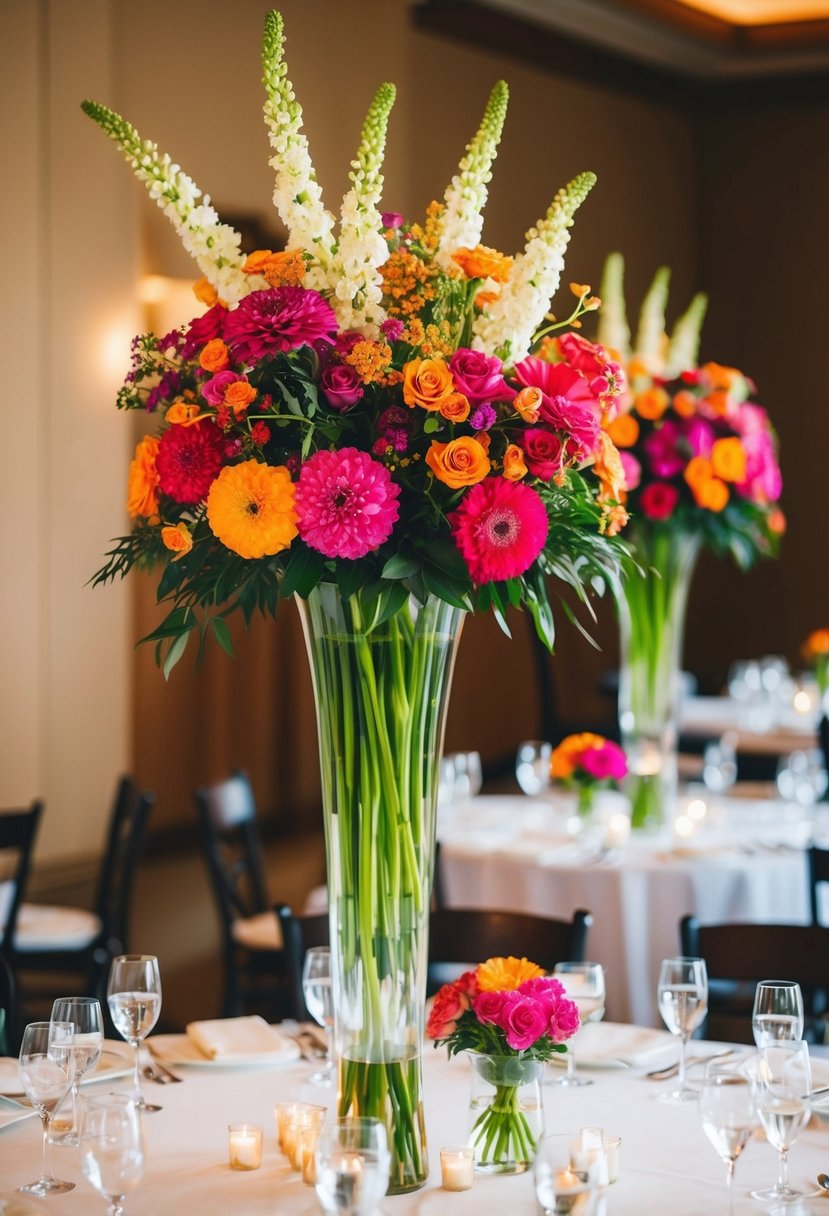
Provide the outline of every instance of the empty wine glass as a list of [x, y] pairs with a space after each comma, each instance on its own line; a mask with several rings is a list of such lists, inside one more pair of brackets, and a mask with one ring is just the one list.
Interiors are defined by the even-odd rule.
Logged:
[[86, 1177], [109, 1204], [107, 1216], [122, 1216], [125, 1195], [137, 1186], [143, 1174], [144, 1158], [140, 1116], [133, 1100], [129, 1095], [113, 1093], [89, 1099], [85, 1102], [80, 1136], [81, 1166]]
[[73, 1065], [72, 1044], [75, 1026], [70, 1022], [44, 1022], [30, 1023], [24, 1030], [19, 1056], [19, 1077], [27, 1097], [40, 1117], [42, 1126], [42, 1162], [40, 1179], [19, 1188], [20, 1192], [41, 1197], [70, 1191], [76, 1184], [56, 1179], [51, 1169], [49, 1154], [49, 1129], [52, 1115], [70, 1090], [73, 1079]]
[[[602, 965], [597, 963], [562, 962], [555, 965], [553, 974], [563, 985], [567, 997], [578, 1006], [581, 1024], [601, 1020], [605, 1011], [605, 979]], [[574, 1047], [575, 1037], [568, 1041], [566, 1057], [566, 1073], [555, 1078], [553, 1083], [564, 1086], [582, 1086], [592, 1084], [592, 1079], [576, 1074]]]
[[768, 980], [758, 983], [755, 992], [752, 1022], [754, 1038], [759, 1049], [781, 1041], [796, 1041], [802, 1039], [804, 1027], [804, 1011], [802, 994], [799, 984], [793, 981]]
[[593, 1216], [602, 1181], [603, 1153], [594, 1153], [589, 1161], [584, 1155], [574, 1165], [573, 1148], [578, 1139], [578, 1132], [552, 1134], [544, 1136], [537, 1146], [533, 1168], [535, 1192], [539, 1211], [544, 1216]]
[[756, 1091], [757, 1111], [768, 1141], [778, 1152], [778, 1179], [773, 1187], [752, 1192], [753, 1197], [768, 1202], [788, 1203], [804, 1194], [790, 1186], [788, 1180], [788, 1153], [810, 1116], [811, 1071], [808, 1044], [801, 1040], [796, 1042], [781, 1042], [761, 1049], [756, 1067]]
[[333, 1023], [333, 1000], [330, 961], [330, 951], [328, 947], [316, 947], [307, 950], [304, 958], [302, 979], [303, 995], [308, 1011], [317, 1023], [324, 1029], [326, 1037], [326, 1054], [324, 1067], [310, 1076], [309, 1080], [314, 1083], [331, 1085], [333, 1073], [331, 1053], [331, 1043]]
[[316, 1175], [316, 1191], [323, 1211], [334, 1216], [370, 1216], [376, 1213], [388, 1187], [390, 1168], [390, 1156], [385, 1125], [378, 1119], [363, 1117], [345, 1117], [324, 1126], [318, 1139], [315, 1153]]
[[150, 1113], [160, 1110], [160, 1106], [146, 1103], [142, 1092], [139, 1067], [139, 1052], [141, 1042], [155, 1025], [161, 1009], [161, 984], [157, 957], [145, 955], [122, 955], [113, 959], [108, 979], [107, 996], [110, 1013], [115, 1028], [134, 1049], [134, 1069], [133, 1092], [135, 1104], [140, 1111]]
[[802, 806], [811, 806], [821, 799], [827, 788], [827, 774], [822, 754], [818, 749], [796, 750], [780, 759], [777, 770], [776, 781], [780, 796], [787, 802]]
[[516, 760], [516, 778], [519, 786], [524, 793], [530, 796], [538, 795], [549, 783], [552, 746], [550, 742], [539, 740], [526, 740], [519, 744]]
[[658, 984], [658, 1002], [660, 1013], [669, 1031], [680, 1038], [679, 1067], [676, 1090], [661, 1096], [661, 1100], [674, 1103], [696, 1100], [697, 1092], [686, 1085], [686, 1042], [707, 1014], [708, 986], [706, 963], [702, 959], [683, 957], [662, 960]]
[[726, 732], [718, 740], [707, 743], [703, 755], [703, 781], [707, 789], [714, 793], [726, 793], [734, 784], [737, 777], [737, 746], [738, 738], [735, 732]]
[[731, 1065], [717, 1061], [710, 1061], [706, 1066], [699, 1094], [699, 1105], [703, 1129], [727, 1168], [728, 1215], [733, 1214], [733, 1178], [736, 1162], [748, 1142], [757, 1123], [754, 1086], [751, 1078]]
[[79, 1087], [82, 1076], [93, 1069], [100, 1059], [103, 1043], [103, 1017], [99, 1001], [92, 997], [64, 997], [54, 1000], [51, 1018], [53, 1023], [74, 1023], [73, 1051], [74, 1077], [71, 1090], [71, 1121], [67, 1118], [63, 1126], [59, 1126], [60, 1112], [56, 1112], [51, 1121], [50, 1139], [65, 1146], [78, 1146], [78, 1099]]

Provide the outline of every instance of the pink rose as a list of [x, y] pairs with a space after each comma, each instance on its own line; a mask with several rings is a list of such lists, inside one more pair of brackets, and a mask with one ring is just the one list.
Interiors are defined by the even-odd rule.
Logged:
[[580, 765], [588, 775], [597, 780], [621, 780], [627, 774], [627, 763], [624, 751], [616, 744], [610, 741], [606, 741], [603, 745], [585, 749], [580, 758]]
[[229, 370], [223, 370], [214, 375], [202, 386], [201, 393], [208, 404], [218, 409], [223, 405], [226, 389], [232, 384], [245, 379], [245, 377], [236, 372]]
[[503, 377], [501, 360], [494, 356], [487, 356], [481, 352], [463, 348], [454, 352], [449, 361], [449, 366], [456, 390], [466, 396], [472, 406], [485, 402], [510, 400], [515, 396], [515, 392], [507, 384]]
[[486, 1024], [500, 1025], [505, 1004], [510, 993], [506, 991], [484, 991], [473, 997], [472, 1004], [473, 1011], [480, 1022]]
[[625, 490], [632, 491], [639, 487], [641, 479], [641, 466], [637, 458], [627, 451], [621, 450], [619, 454], [625, 478]]
[[577, 1005], [572, 1001], [565, 998], [560, 1001], [552, 1013], [546, 1031], [555, 1043], [562, 1043], [574, 1035], [579, 1028], [581, 1023]]
[[543, 480], [548, 481], [561, 471], [564, 458], [563, 446], [561, 440], [554, 432], [542, 427], [531, 427], [524, 432], [520, 439], [527, 467], [531, 474]]
[[332, 362], [325, 366], [320, 377], [320, 383], [327, 402], [330, 407], [342, 413], [352, 408], [364, 396], [364, 389], [358, 372], [350, 365]]
[[653, 520], [664, 520], [671, 516], [678, 502], [679, 492], [675, 486], [665, 482], [656, 481], [646, 486], [640, 494], [640, 506], [644, 515]]
[[543, 1002], [539, 1002], [516, 991], [511, 991], [508, 995], [508, 999], [502, 1012], [501, 1027], [504, 1031], [508, 1046], [517, 1051], [526, 1050], [547, 1033], [549, 1016]]
[[431, 1039], [440, 1040], [446, 1038], [454, 1032], [457, 1026], [457, 1019], [471, 1006], [468, 996], [457, 988], [455, 984], [447, 984], [442, 987], [435, 996], [431, 1012], [426, 1027], [426, 1036]]

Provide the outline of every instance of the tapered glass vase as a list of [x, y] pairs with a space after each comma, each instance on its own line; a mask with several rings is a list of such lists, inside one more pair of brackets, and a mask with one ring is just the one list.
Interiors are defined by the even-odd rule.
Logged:
[[421, 1187], [428, 1173], [422, 1093], [421, 1051], [423, 1039], [429, 905], [433, 874], [438, 775], [450, 684], [464, 613], [431, 596], [423, 606], [411, 599], [386, 616], [386, 600], [360, 593], [344, 598], [335, 584], [321, 583], [299, 606], [313, 675], [319, 739], [326, 841], [338, 1084], [337, 1114], [379, 1117], [386, 1122], [392, 1158], [389, 1194], [401, 1194]]
[[625, 790], [631, 801], [631, 826], [635, 829], [658, 830], [673, 819], [676, 805], [678, 722], [685, 616], [689, 589], [699, 549], [698, 537], [655, 526], [634, 531], [628, 538], [643, 574], [631, 573], [625, 580], [617, 600], [620, 633], [619, 718], [621, 740], [627, 756], [628, 768]]

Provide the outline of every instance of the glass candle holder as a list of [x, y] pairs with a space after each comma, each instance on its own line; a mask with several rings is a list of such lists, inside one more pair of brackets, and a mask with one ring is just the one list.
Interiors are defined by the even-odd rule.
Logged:
[[298, 1102], [293, 1104], [293, 1111], [286, 1117], [283, 1134], [283, 1149], [294, 1171], [301, 1172], [303, 1168], [303, 1155], [306, 1131], [315, 1144], [318, 1133], [327, 1112], [326, 1106]]
[[582, 1171], [596, 1169], [599, 1186], [608, 1186], [609, 1174], [604, 1144], [604, 1131], [598, 1127], [592, 1126], [582, 1128], [571, 1144], [570, 1155], [570, 1163], [573, 1170]]
[[619, 1168], [621, 1137], [617, 1136], [612, 1136], [605, 1134], [603, 1138], [603, 1144], [608, 1176], [608, 1184], [612, 1184], [617, 1181], [619, 1173]]
[[472, 1188], [474, 1174], [474, 1149], [470, 1146], [449, 1146], [440, 1149], [441, 1177], [443, 1190], [452, 1191], [463, 1191]]
[[311, 1107], [304, 1113], [302, 1121], [298, 1124], [296, 1142], [303, 1183], [315, 1186], [316, 1178], [315, 1152], [319, 1134], [327, 1112], [325, 1107]]
[[284, 1155], [289, 1155], [287, 1145], [290, 1132], [296, 1122], [296, 1109], [299, 1104], [294, 1101], [277, 1103], [274, 1109], [278, 1148]]
[[245, 1123], [230, 1123], [228, 1127], [228, 1139], [229, 1161], [230, 1168], [238, 1170], [251, 1170], [259, 1168], [261, 1164], [263, 1141], [263, 1130], [261, 1125]]

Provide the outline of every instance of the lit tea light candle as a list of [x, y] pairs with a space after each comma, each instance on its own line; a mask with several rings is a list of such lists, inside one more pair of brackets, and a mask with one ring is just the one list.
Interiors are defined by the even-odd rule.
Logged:
[[607, 819], [605, 832], [607, 848], [624, 848], [628, 844], [631, 828], [629, 816], [620, 812], [616, 812]]
[[700, 798], [694, 798], [688, 804], [686, 812], [689, 819], [697, 821], [702, 820], [707, 815], [707, 807], [705, 801]]
[[600, 1127], [586, 1127], [581, 1130], [577, 1139], [570, 1145], [570, 1164], [572, 1169], [581, 1173], [587, 1173], [596, 1178], [600, 1186], [606, 1186], [609, 1180], [608, 1169], [604, 1147], [604, 1133]]
[[261, 1126], [247, 1123], [233, 1123], [228, 1125], [229, 1147], [229, 1164], [232, 1169], [243, 1170], [251, 1170], [259, 1168], [261, 1164], [263, 1137], [263, 1130]]
[[472, 1187], [474, 1175], [474, 1149], [469, 1146], [453, 1146], [440, 1149], [441, 1176], [443, 1189], [450, 1191], [463, 1191]]
[[694, 820], [685, 815], [681, 815], [677, 817], [674, 825], [676, 834], [681, 838], [688, 838], [694, 834], [696, 827]]

